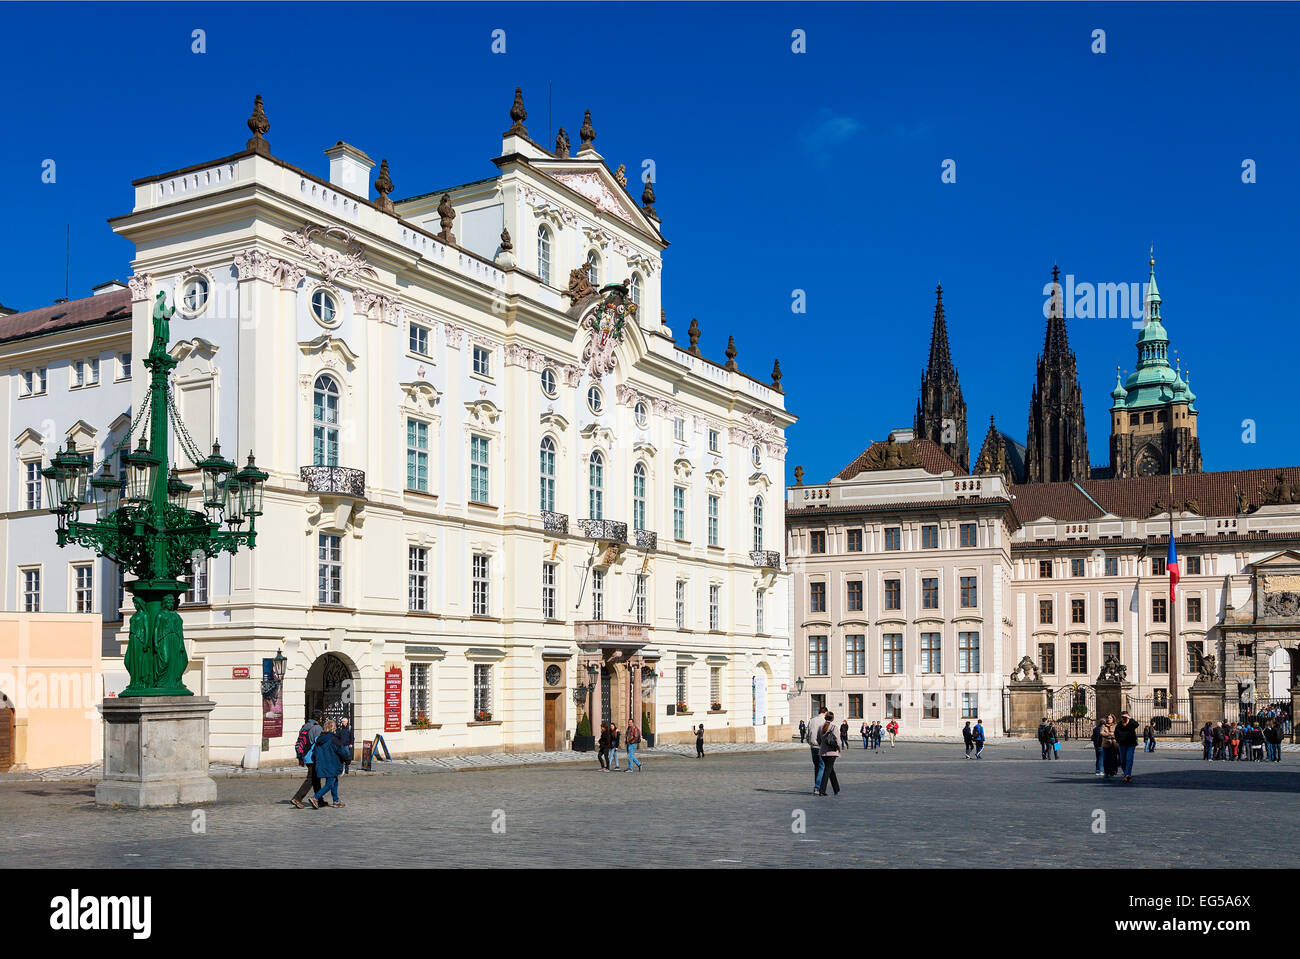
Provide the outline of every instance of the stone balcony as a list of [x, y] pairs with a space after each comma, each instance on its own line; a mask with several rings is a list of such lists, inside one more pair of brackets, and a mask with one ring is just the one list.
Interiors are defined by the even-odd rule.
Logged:
[[626, 523], [602, 519], [585, 519], [577, 521], [583, 536], [594, 540], [619, 543], [627, 543], [628, 527]]
[[779, 552], [770, 550], [758, 550], [749, 552], [750, 561], [754, 567], [762, 569], [780, 570], [781, 566], [781, 555]]
[[569, 530], [569, 515], [546, 510], [542, 510], [541, 515], [544, 531], [550, 533], [567, 534]]
[[645, 624], [616, 622], [603, 620], [596, 621], [579, 621], [574, 623], [574, 640], [580, 647], [591, 648], [596, 647], [605, 649], [614, 648], [632, 650], [641, 649], [649, 640], [649, 626]]
[[300, 478], [307, 486], [309, 492], [361, 498], [365, 499], [365, 472], [361, 470], [335, 466], [314, 465], [301, 467]]

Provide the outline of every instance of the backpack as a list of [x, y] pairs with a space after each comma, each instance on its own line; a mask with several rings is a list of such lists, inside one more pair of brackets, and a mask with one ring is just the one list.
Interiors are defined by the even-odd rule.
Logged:
[[839, 743], [835, 733], [835, 728], [832, 724], [826, 731], [823, 737], [823, 747], [828, 752], [835, 752], [839, 751]]
[[304, 724], [300, 731], [295, 744], [295, 752], [298, 759], [303, 762], [309, 762], [311, 757], [311, 752], [314, 745], [314, 740], [309, 737], [310, 724]]

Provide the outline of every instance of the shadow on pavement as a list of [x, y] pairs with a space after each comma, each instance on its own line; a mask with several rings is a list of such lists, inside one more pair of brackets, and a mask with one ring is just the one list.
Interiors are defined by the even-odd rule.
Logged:
[[1096, 776], [1053, 777], [1051, 782], [1077, 785], [1089, 779], [1099, 787], [1127, 789], [1140, 788], [1162, 789], [1209, 790], [1236, 792], [1277, 793], [1300, 793], [1300, 771], [1279, 771], [1252, 770], [1236, 773], [1215, 769], [1185, 769], [1144, 772], [1136, 766], [1132, 782], [1124, 783], [1121, 775], [1109, 780]]

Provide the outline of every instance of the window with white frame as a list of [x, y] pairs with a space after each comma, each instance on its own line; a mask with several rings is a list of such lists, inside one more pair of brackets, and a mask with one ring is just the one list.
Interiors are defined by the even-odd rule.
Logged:
[[408, 551], [408, 610], [416, 612], [428, 612], [428, 548], [409, 546]]
[[941, 634], [933, 632], [926, 632], [921, 634], [921, 673], [926, 674], [937, 674], [942, 673]]
[[675, 585], [675, 618], [676, 626], [679, 630], [686, 628], [686, 581], [679, 579]]
[[765, 633], [765, 591], [761, 589], [757, 589], [755, 597], [755, 632], [760, 635]]
[[341, 536], [332, 534], [320, 533], [318, 541], [318, 604], [323, 605], [341, 605]]
[[490, 616], [490, 557], [484, 554], [474, 554], [472, 558], [472, 616]]
[[556, 462], [556, 446], [554, 440], [548, 436], [542, 439], [539, 451], [539, 465], [540, 489], [539, 504], [542, 511], [553, 512], [555, 508]]
[[922, 719], [940, 719], [939, 702], [938, 693], [930, 692], [922, 693]]
[[850, 634], [845, 637], [846, 675], [866, 675], [866, 638], [864, 634]]
[[633, 477], [633, 530], [646, 530], [646, 498], [647, 472], [644, 464], [639, 462], [634, 466]]
[[958, 650], [958, 669], [960, 673], [980, 673], [980, 634], [976, 632], [960, 632]]
[[902, 634], [888, 633], [882, 635], [882, 657], [881, 672], [888, 675], [901, 674], [903, 670], [903, 650], [902, 645], [903, 639]]
[[762, 450], [760, 444], [754, 444], [751, 449], [751, 459], [752, 465], [756, 468], [760, 468], [762, 463]]
[[592, 570], [592, 603], [593, 619], [599, 621], [604, 619], [605, 603], [605, 571], [600, 569]]
[[558, 564], [546, 562], [542, 563], [542, 596], [541, 601], [543, 619], [553, 620], [558, 618], [558, 594], [557, 577]]
[[428, 468], [429, 452], [429, 423], [413, 418], [407, 418], [407, 470], [406, 485], [407, 489], [424, 492], [429, 490]]
[[472, 368], [474, 373], [480, 376], [487, 377], [491, 377], [491, 351], [486, 347], [475, 345], [472, 351]]
[[721, 586], [715, 584], [709, 586], [709, 627], [711, 631], [720, 631], [720, 600]]
[[824, 676], [829, 675], [829, 665], [828, 636], [819, 634], [809, 636], [809, 674], [815, 676]]
[[637, 426], [644, 429], [648, 424], [648, 415], [649, 411], [648, 406], [644, 401], [638, 401], [634, 406], [634, 420]]
[[674, 437], [677, 442], [684, 443], [686, 438], [685, 425], [685, 420], [679, 417], [674, 419]]
[[132, 375], [132, 361], [133, 357], [131, 352], [123, 352], [118, 355], [118, 369], [117, 378], [120, 380], [130, 379]]
[[73, 565], [73, 610], [78, 613], [94, 613], [94, 584], [93, 565], [88, 563]]
[[708, 546], [719, 546], [719, 497], [715, 495], [707, 495], [707, 522]]
[[474, 716], [490, 715], [492, 710], [492, 668], [490, 664], [474, 664]]
[[686, 709], [688, 705], [688, 668], [684, 666], [678, 666], [676, 669], [676, 705], [682, 709]]
[[978, 546], [977, 523], [962, 523], [959, 528], [960, 532], [960, 547], [974, 547]]
[[47, 370], [43, 367], [22, 371], [20, 375], [21, 381], [20, 396], [28, 396], [45, 394], [47, 386]]
[[975, 719], [979, 717], [978, 704], [978, 694], [971, 692], [963, 692], [961, 695], [962, 708], [961, 718], [966, 719]]
[[673, 528], [675, 540], [685, 540], [686, 536], [685, 505], [686, 489], [680, 486], [673, 486]]
[[885, 542], [885, 549], [889, 551], [901, 550], [901, 528], [897, 527], [889, 527], [884, 530]]
[[340, 390], [337, 381], [329, 375], [321, 374], [314, 380], [313, 395], [313, 466], [338, 466], [339, 454]]
[[594, 250], [590, 251], [586, 259], [588, 280], [592, 286], [598, 287], [600, 282], [600, 262], [597, 254]]
[[716, 703], [720, 708], [722, 704], [723, 672], [722, 667], [716, 666], [710, 668], [710, 703], [711, 707]]
[[37, 567], [20, 570], [23, 592], [23, 611], [32, 613], [41, 611], [41, 571]]
[[641, 305], [642, 295], [642, 279], [639, 273], [633, 272], [631, 279], [629, 293], [630, 299], [639, 309]]
[[550, 398], [555, 398], [558, 394], [558, 379], [554, 369], [548, 366], [541, 371], [540, 379], [544, 395]]
[[538, 275], [544, 284], [550, 285], [551, 280], [551, 272], [552, 242], [550, 232], [546, 226], [539, 226], [537, 233], [538, 263]]
[[471, 461], [470, 470], [470, 501], [475, 503], [486, 504], [490, 503], [489, 494], [489, 437], [472, 434], [470, 440]]
[[411, 725], [428, 721], [430, 713], [429, 706], [429, 675], [430, 667], [428, 663], [410, 663], [409, 667], [410, 679], [410, 699], [409, 721]]
[[182, 604], [187, 605], [201, 605], [209, 603], [209, 559], [204, 556], [200, 558], [191, 557], [186, 574], [182, 577], [187, 586], [186, 592], [182, 595]]
[[342, 321], [339, 315], [339, 304], [333, 293], [323, 288], [318, 288], [313, 293], [310, 301], [311, 310], [317, 321], [327, 328], [337, 327]]
[[713, 453], [720, 453], [720, 434], [718, 430], [710, 429], [708, 432], [709, 451]]
[[635, 590], [634, 599], [636, 622], [642, 624], [648, 623], [647, 593], [647, 575], [638, 573], [635, 580]]
[[978, 606], [977, 576], [960, 576], [961, 606], [964, 608], [973, 608]]
[[764, 506], [762, 496], [757, 496], [754, 501], [753, 508], [753, 550], [760, 551], [764, 549], [763, 527], [764, 517], [763, 512]]
[[409, 326], [409, 351], [420, 356], [430, 356], [429, 343], [430, 329], [422, 324], [411, 322]]
[[99, 382], [99, 358], [94, 358], [87, 360], [75, 360], [72, 365], [72, 388], [96, 386]]
[[587, 399], [589, 410], [594, 414], [600, 414], [603, 410], [603, 393], [599, 387], [592, 385], [587, 392]]
[[594, 450], [589, 457], [589, 517], [596, 520], [603, 519], [603, 495], [604, 461], [603, 456], [599, 450]]
[[31, 460], [23, 462], [24, 486], [24, 507], [29, 510], [37, 510], [41, 509], [42, 478], [41, 473], [41, 464], [39, 460]]

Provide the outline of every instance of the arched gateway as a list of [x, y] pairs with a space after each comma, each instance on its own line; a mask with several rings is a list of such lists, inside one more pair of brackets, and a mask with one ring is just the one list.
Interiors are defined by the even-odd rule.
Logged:
[[305, 716], [311, 716], [315, 710], [320, 710], [325, 718], [337, 721], [345, 716], [355, 728], [355, 718], [354, 714], [358, 673], [354, 664], [344, 655], [330, 652], [322, 655], [314, 661], [308, 673], [305, 689]]

